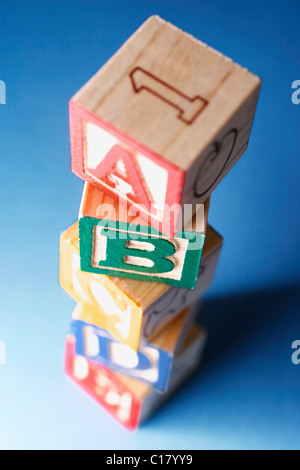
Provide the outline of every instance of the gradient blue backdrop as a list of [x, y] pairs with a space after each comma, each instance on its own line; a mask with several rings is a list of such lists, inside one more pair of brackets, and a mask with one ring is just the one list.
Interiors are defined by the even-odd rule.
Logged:
[[[300, 49], [299, 45], [300, 1], [248, 0], [172, 1], [2, 0], [0, 6], [1, 21], [0, 44], [0, 78], [7, 84], [7, 105], [0, 105], [1, 197], [1, 274], [0, 340], [5, 341], [7, 349], [7, 365], [0, 367], [0, 448], [127, 448], [131, 449], [252, 448], [300, 448], [300, 367], [291, 363], [291, 343], [300, 337], [299, 301], [300, 269], [299, 240], [299, 139], [300, 107], [291, 103], [291, 82], [300, 78]], [[70, 382], [61, 373], [64, 342], [74, 303], [58, 286], [58, 234], [76, 220], [83, 183], [70, 172], [68, 116], [68, 100], [111, 56], [145, 19], [155, 13], [172, 22], [261, 76], [264, 82], [248, 151], [213, 194], [209, 221], [226, 239], [214, 285], [207, 297], [199, 319], [209, 330], [211, 335], [203, 366], [194, 377], [151, 421], [135, 434], [128, 434]]]

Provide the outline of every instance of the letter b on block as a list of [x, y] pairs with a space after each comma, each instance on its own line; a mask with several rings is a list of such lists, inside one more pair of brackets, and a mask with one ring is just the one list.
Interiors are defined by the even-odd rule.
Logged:
[[[205, 236], [201, 233], [192, 233], [192, 238], [189, 232], [183, 233], [173, 239], [167, 239], [160, 234], [148, 234], [148, 227], [135, 226], [124, 223], [85, 217], [79, 220], [81, 268], [84, 271], [105, 274], [111, 276], [125, 277], [152, 282], [157, 282], [189, 288], [195, 287]], [[195, 243], [190, 241], [196, 239], [197, 250], [190, 248]], [[132, 230], [133, 226], [137, 230]]]
[[[168, 273], [174, 268], [174, 263], [170, 260], [166, 258], [175, 254], [176, 250], [173, 244], [169, 241], [164, 239], [154, 238], [149, 239], [146, 235], [138, 235], [137, 240], [131, 240], [119, 238], [119, 231], [117, 231], [97, 226], [94, 230], [94, 240], [95, 244], [103, 243], [106, 248], [106, 252], [103, 257], [103, 250], [95, 249], [93, 255], [92, 263], [96, 268], [101, 263], [101, 267], [106, 267], [117, 270], [122, 269], [130, 269], [131, 264], [136, 272], [145, 272], [153, 274]], [[110, 237], [113, 233], [116, 237], [114, 238]], [[105, 241], [104, 237], [108, 238]]]

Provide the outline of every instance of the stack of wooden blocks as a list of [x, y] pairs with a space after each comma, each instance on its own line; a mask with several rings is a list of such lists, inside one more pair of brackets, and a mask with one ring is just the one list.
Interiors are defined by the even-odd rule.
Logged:
[[201, 42], [154, 15], [148, 19], [108, 62], [70, 101], [70, 118], [72, 169], [85, 183], [78, 222], [61, 235], [60, 284], [77, 302], [66, 344], [65, 372], [82, 388], [128, 429], [136, 429], [198, 366], [207, 333], [194, 322], [202, 296], [211, 284], [222, 244], [222, 237], [207, 224], [207, 220], [211, 193], [246, 150], [256, 107], [260, 86], [260, 79]]

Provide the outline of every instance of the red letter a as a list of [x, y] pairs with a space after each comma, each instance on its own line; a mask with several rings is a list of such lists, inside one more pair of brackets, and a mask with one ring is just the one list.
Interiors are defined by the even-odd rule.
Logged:
[[150, 198], [144, 185], [144, 182], [137, 168], [134, 157], [124, 148], [119, 145], [114, 145], [114, 147], [110, 150], [96, 169], [89, 169], [89, 172], [98, 179], [102, 180], [106, 184], [115, 189], [117, 193], [120, 193], [136, 204], [141, 204], [147, 207], [148, 210], [151, 211], [151, 203]]

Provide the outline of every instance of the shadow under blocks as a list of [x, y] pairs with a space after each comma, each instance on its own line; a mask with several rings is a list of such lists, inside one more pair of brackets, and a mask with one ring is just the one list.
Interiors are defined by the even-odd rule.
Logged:
[[[194, 432], [195, 443], [190, 445], [201, 446], [199, 435], [214, 435], [217, 429], [220, 434], [224, 433], [224, 441], [230, 440], [230, 429], [233, 436], [240, 427], [239, 443], [231, 443], [235, 446], [260, 448], [261, 437], [267, 433], [270, 438], [270, 447], [280, 447], [282, 436], [290, 434], [290, 448], [300, 447], [299, 431], [300, 413], [300, 366], [292, 363], [292, 343], [296, 340], [300, 340], [300, 285], [209, 299], [204, 301], [198, 320], [208, 330], [208, 342], [201, 366], [189, 381], [151, 421], [163, 419], [168, 431], [173, 434], [180, 419], [180, 431]], [[182, 404], [185, 399], [188, 406], [183, 411]]]

